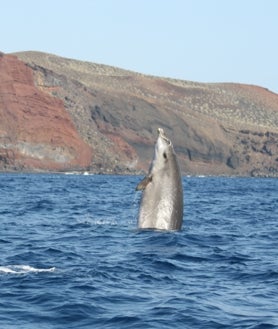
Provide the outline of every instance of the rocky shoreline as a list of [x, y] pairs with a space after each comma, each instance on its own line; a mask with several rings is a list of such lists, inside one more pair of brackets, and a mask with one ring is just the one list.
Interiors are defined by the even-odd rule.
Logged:
[[249, 177], [278, 177], [278, 95], [262, 87], [228, 83], [208, 84], [149, 76], [104, 65], [78, 61], [40, 52], [23, 52], [11, 55], [0, 53], [0, 170], [6, 172], [14, 171], [25, 172], [56, 172], [75, 171], [108, 174], [137, 174], [146, 172], [152, 157], [157, 128], [162, 127], [173, 142], [184, 175], [228, 176]]

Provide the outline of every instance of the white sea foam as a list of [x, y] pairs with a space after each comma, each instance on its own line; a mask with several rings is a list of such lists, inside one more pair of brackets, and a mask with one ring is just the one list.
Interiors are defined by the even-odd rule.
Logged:
[[96, 218], [88, 214], [83, 217], [79, 219], [77, 219], [78, 224], [83, 224], [101, 226], [112, 226], [117, 225], [119, 224], [116, 218], [112, 217], [108, 218]]
[[55, 267], [47, 268], [44, 269], [36, 268], [33, 267], [28, 265], [10, 265], [8, 266], [0, 266], [0, 273], [4, 273], [19, 274], [23, 274], [33, 272], [31, 273], [48, 272], [53, 272], [55, 271]]
[[[86, 215], [82, 217], [78, 219], [77, 218], [77, 223], [80, 224], [88, 225], [93, 226], [114, 226], [118, 225], [122, 226], [123, 224], [123, 222], [118, 219], [113, 217], [107, 218], [96, 218], [89, 215]], [[134, 215], [133, 218], [125, 221], [125, 224], [132, 225], [136, 225], [136, 219]]]

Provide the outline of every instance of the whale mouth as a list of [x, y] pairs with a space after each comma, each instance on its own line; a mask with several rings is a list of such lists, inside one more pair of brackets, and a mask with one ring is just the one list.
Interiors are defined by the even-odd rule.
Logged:
[[158, 128], [157, 130], [159, 138], [160, 137], [170, 145], [171, 145], [171, 141], [166, 137], [163, 129], [161, 128]]

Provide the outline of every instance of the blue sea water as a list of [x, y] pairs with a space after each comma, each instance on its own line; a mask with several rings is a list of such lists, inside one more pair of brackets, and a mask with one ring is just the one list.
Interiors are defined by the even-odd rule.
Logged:
[[16, 328], [27, 329], [110, 328], [248, 328], [257, 329], [278, 328], [278, 180], [273, 179], [184, 177], [184, 224], [182, 232], [137, 231], [136, 221], [140, 200], [140, 192], [134, 192], [140, 177], [132, 176], [13, 174], [0, 174], [0, 223], [1, 227], [0, 244], [0, 328], [7, 329]]

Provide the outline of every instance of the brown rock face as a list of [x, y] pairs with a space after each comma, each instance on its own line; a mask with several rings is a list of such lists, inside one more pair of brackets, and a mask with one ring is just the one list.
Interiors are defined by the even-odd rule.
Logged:
[[69, 115], [65, 109], [62, 100], [49, 95], [36, 87], [34, 83], [33, 72], [31, 68], [14, 56], [1, 54], [0, 59], [0, 170], [57, 170], [80, 169], [88, 167], [91, 161], [92, 153], [91, 149], [80, 137], [75, 128]]
[[[78, 61], [38, 52], [24, 52], [16, 54], [27, 66], [11, 56], [2, 56], [0, 89], [1, 111], [0, 135], [1, 139], [0, 162], [2, 168], [26, 166], [37, 168], [60, 168], [91, 165], [89, 169], [94, 172], [113, 173], [126, 173], [146, 171], [151, 160], [158, 127], [162, 127], [174, 144], [183, 174], [227, 175], [278, 176], [278, 95], [260, 87], [246, 85], [225, 83], [209, 84], [148, 76], [104, 65]], [[93, 150], [93, 160], [86, 145], [80, 140], [79, 135]]]

